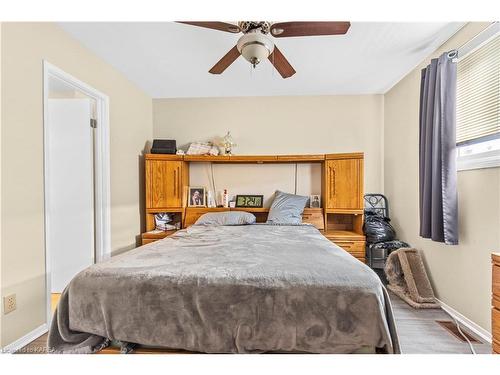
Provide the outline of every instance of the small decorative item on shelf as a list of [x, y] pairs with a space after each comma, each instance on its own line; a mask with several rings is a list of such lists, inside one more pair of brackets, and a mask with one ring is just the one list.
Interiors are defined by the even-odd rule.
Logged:
[[234, 201], [230, 201], [229, 203], [229, 207], [231, 208], [235, 208], [236, 206], [236, 202]]
[[208, 155], [217, 156], [219, 153], [219, 149], [211, 142], [194, 142], [192, 143], [191, 143], [186, 153], [188, 155]]
[[242, 208], [244, 207], [249, 208], [262, 208], [263, 206], [263, 195], [237, 195], [236, 198], [236, 202], [235, 207]]
[[212, 190], [208, 190], [207, 193], [207, 206], [210, 208], [216, 207], [216, 203], [213, 191]]
[[192, 142], [189, 146], [189, 147], [186, 153], [188, 155], [204, 155], [209, 154], [210, 151], [212, 147], [212, 144], [208, 142], [204, 143], [200, 142]]
[[174, 217], [174, 215], [170, 213], [159, 213], [155, 214], [155, 229], [158, 230], [163, 231], [179, 229], [179, 227], [175, 224], [181, 224], [179, 223], [173, 223]]
[[222, 146], [224, 149], [224, 154], [227, 155], [231, 155], [232, 153], [232, 149], [236, 146], [237, 146], [234, 142], [232, 137], [230, 133], [230, 131], [228, 131], [226, 135], [223, 138], [222, 142]]
[[310, 196], [309, 207], [312, 208], [319, 208], [321, 207], [321, 203], [320, 196], [318, 195], [312, 195]]
[[212, 146], [209, 152], [209, 155], [215, 156], [219, 155], [220, 151], [219, 151], [218, 147], [217, 147], [213, 145]]
[[224, 203], [225, 203], [224, 193], [228, 191], [226, 190], [220, 191], [220, 190], [216, 192], [216, 206], [220, 208], [225, 207]]
[[224, 189], [223, 198], [223, 205], [225, 208], [229, 207], [229, 198], [228, 194], [227, 189]]
[[204, 207], [206, 206], [205, 195], [205, 188], [203, 187], [189, 187], [189, 195], [188, 200], [189, 198], [188, 205], [190, 207]]

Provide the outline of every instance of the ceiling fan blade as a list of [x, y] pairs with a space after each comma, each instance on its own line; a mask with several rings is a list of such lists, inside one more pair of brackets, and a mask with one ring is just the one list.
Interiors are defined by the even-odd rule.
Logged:
[[215, 21], [208, 21], [204, 22], [192, 21], [194, 22], [188, 21], [177, 21], [177, 23], [187, 24], [190, 25], [207, 28], [212, 29], [233, 33], [238, 33], [241, 31], [239, 27], [239, 26], [230, 23]]
[[238, 52], [237, 46], [234, 46], [231, 50], [218, 61], [209, 71], [210, 73], [215, 74], [220, 74], [226, 70], [240, 55], [239, 50]]
[[322, 35], [341, 35], [347, 33], [350, 27], [350, 22], [309, 22], [296, 21], [292, 22], [285, 22], [272, 24], [271, 29], [271, 34], [276, 38], [285, 37], [311, 36]]
[[273, 52], [268, 57], [269, 61], [273, 64], [283, 78], [287, 78], [290, 77], [296, 73], [294, 69], [278, 48], [275, 45]]

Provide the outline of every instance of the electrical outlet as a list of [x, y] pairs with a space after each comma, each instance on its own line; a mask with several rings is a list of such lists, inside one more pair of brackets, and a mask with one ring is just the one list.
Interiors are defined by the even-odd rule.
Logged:
[[4, 299], [3, 303], [4, 305], [4, 314], [7, 314], [15, 310], [16, 310], [16, 294], [10, 294], [12, 295], [5, 296]]

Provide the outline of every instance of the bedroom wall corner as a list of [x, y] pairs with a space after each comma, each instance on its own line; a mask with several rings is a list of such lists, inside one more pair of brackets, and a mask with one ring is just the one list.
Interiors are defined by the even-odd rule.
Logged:
[[43, 142], [43, 59], [109, 96], [110, 100], [111, 223], [111, 245], [113, 254], [135, 247], [137, 239], [143, 229], [142, 224], [144, 193], [140, 169], [145, 143], [152, 138], [152, 99], [115, 69], [92, 53], [54, 23], [3, 23], [2, 28], [2, 81], [1, 180], [1, 291], [2, 296], [12, 293], [17, 294], [17, 310], [1, 316], [1, 346], [5, 347], [45, 323], [45, 264], [44, 231]]
[[418, 186], [419, 99], [420, 81], [420, 71], [433, 58], [448, 50], [458, 48], [487, 27], [490, 23], [479, 23], [473, 22], [466, 25], [436, 51], [400, 81], [384, 95], [384, 144], [385, 192], [391, 206], [391, 217], [399, 238], [410, 243], [413, 247], [422, 250], [429, 275], [438, 298], [484, 329], [491, 331], [491, 267], [490, 252], [500, 250], [500, 168], [481, 169], [458, 172], [459, 216], [459, 225], [460, 245], [450, 246], [424, 239], [419, 237]]

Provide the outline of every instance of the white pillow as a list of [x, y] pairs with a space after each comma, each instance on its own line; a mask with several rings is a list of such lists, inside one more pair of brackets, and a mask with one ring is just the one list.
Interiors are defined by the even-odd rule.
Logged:
[[206, 213], [198, 218], [194, 225], [202, 225], [225, 226], [255, 224], [257, 218], [252, 214], [247, 212], [241, 211], [226, 211], [228, 212]]

